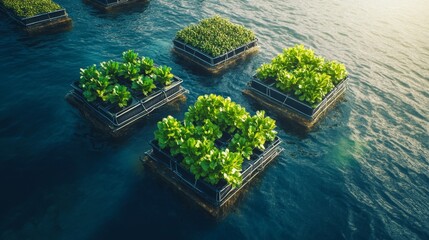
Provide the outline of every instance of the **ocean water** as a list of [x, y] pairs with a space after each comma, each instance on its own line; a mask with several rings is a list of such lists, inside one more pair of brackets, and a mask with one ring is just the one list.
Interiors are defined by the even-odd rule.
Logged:
[[[429, 13], [429, 3], [423, 0], [335, 1], [206, 1], [202, 0], [186, 1], [153, 0], [130, 9], [106, 14], [80, 1], [56, 0], [66, 9], [73, 20], [73, 29], [64, 33], [32, 37], [26, 35], [8, 18], [2, 14], [0, 20], [0, 239], [148, 239], [152, 238], [189, 239], [429, 239]], [[189, 105], [193, 104], [199, 95], [213, 93], [229, 96], [253, 114], [259, 108], [240, 93], [259, 65], [268, 61], [283, 49], [301, 43], [329, 59], [335, 59], [344, 63], [350, 73], [349, 86], [344, 99], [311, 132], [305, 132], [294, 124], [282, 120], [268, 110], [268, 114], [277, 120], [279, 136], [283, 139], [284, 151], [245, 192], [243, 197], [224, 219], [213, 219], [182, 197], [142, 165], [140, 159], [148, 149], [158, 120], [169, 114], [181, 118]], [[154, 58], [157, 63], [171, 66], [175, 74], [184, 79], [184, 86], [190, 90], [187, 101], [156, 112], [133, 128], [133, 132], [116, 140], [96, 130], [63, 97], [70, 89], [70, 84], [79, 77], [79, 68], [110, 59], [118, 59], [123, 51], [133, 49], [142, 55]], [[215, 14], [219, 14], [254, 30], [260, 41], [261, 48], [259, 53], [216, 76], [201, 73], [171, 53], [173, 37], [180, 28]]]

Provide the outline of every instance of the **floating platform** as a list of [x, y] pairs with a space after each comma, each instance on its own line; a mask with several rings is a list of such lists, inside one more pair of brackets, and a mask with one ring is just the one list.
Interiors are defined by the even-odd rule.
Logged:
[[155, 110], [177, 99], [184, 99], [184, 94], [188, 93], [189, 91], [181, 86], [183, 80], [175, 76], [172, 81], [172, 84], [157, 90], [145, 97], [141, 94], [138, 94], [133, 90], [131, 103], [127, 107], [121, 108], [115, 105], [99, 100], [92, 102], [88, 102], [83, 95], [83, 91], [78, 85], [78, 81], [72, 84], [72, 90], [67, 94], [66, 98], [72, 105], [76, 107], [98, 128], [109, 133], [114, 136], [120, 135], [120, 130], [131, 125]]
[[248, 84], [249, 88], [244, 90], [243, 94], [252, 98], [257, 102], [266, 108], [274, 111], [284, 118], [291, 120], [309, 129], [310, 129], [333, 107], [341, 100], [344, 95], [346, 88], [347, 88], [348, 78], [346, 78], [339, 83], [332, 91], [328, 93], [320, 103], [315, 106], [311, 106], [302, 101], [299, 100], [291, 94], [283, 93], [275, 87], [275, 82], [263, 82], [254, 76], [252, 80]]
[[7, 15], [24, 28], [24, 30], [31, 34], [34, 34], [48, 32], [53, 32], [62, 31], [70, 29], [72, 25], [72, 21], [69, 17], [65, 9], [62, 9], [47, 13], [41, 14], [26, 18], [22, 18], [18, 16], [8, 9], [0, 5], [0, 10], [7, 14]]
[[181, 158], [172, 157], [168, 151], [160, 149], [155, 140], [151, 142], [152, 150], [146, 152], [146, 163], [153, 171], [157, 173], [177, 190], [182, 193], [199, 206], [211, 215], [215, 217], [220, 217], [224, 215], [230, 207], [234, 205], [240, 194], [245, 187], [250, 184], [255, 177], [260, 174], [269, 163], [280, 154], [283, 150], [280, 146], [281, 141], [277, 136], [276, 139], [267, 145], [264, 151], [255, 150], [250, 160], [244, 160], [242, 167], [242, 174], [243, 182], [240, 187], [234, 188], [225, 182], [220, 182], [214, 186], [201, 179], [195, 180], [194, 175], [181, 166]]
[[194, 63], [209, 72], [215, 74], [225, 69], [234, 63], [238, 60], [243, 59], [259, 51], [258, 39], [255, 40], [217, 57], [213, 57], [179, 40], [175, 39], [173, 41], [174, 45], [173, 50], [176, 54], [190, 62]]

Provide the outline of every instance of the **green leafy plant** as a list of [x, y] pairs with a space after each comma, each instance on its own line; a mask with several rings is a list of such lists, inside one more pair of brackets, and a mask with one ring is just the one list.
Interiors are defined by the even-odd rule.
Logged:
[[0, 4], [1, 4], [8, 9], [12, 10], [16, 15], [22, 18], [32, 17], [33, 16], [41, 14], [55, 11], [61, 9], [61, 6], [51, 0], [0, 0]]
[[255, 34], [250, 30], [245, 28], [244, 26], [232, 23], [227, 19], [215, 15], [214, 17], [201, 20], [198, 24], [192, 24], [177, 32], [176, 39], [177, 39], [198, 49], [214, 57], [219, 56], [255, 40]]
[[324, 68], [324, 72], [331, 77], [331, 79], [334, 85], [336, 85], [342, 80], [346, 78], [348, 73], [347, 72], [345, 67], [346, 66], [342, 64], [337, 62], [338, 61], [331, 61], [329, 62], [325, 62], [327, 63], [323, 66]]
[[327, 61], [322, 57], [315, 55], [314, 51], [306, 48], [302, 45], [296, 45], [293, 47], [284, 49], [282, 53], [275, 57], [270, 63], [262, 64], [256, 71], [256, 76], [264, 81], [275, 79], [277, 88], [286, 93], [291, 93], [296, 96], [299, 100], [307, 102], [314, 107], [323, 100], [324, 97], [340, 82], [347, 77], [347, 72], [345, 66], [335, 61]]
[[136, 65], [130, 62], [126, 62], [120, 65], [120, 70], [119, 75], [123, 78], [127, 80], [134, 81], [138, 79], [141, 75], [139, 66]]
[[264, 63], [256, 70], [256, 76], [262, 80], [268, 80], [275, 79], [276, 76], [278, 71], [275, 66], [276, 65]]
[[159, 146], [163, 149], [168, 147], [172, 155], [175, 156], [180, 152], [180, 148], [184, 141], [183, 136], [186, 134], [182, 134], [186, 131], [178, 120], [170, 116], [157, 123], [158, 128], [155, 132], [155, 138], [157, 141]]
[[105, 62], [101, 62], [99, 67], [92, 65], [85, 69], [80, 69], [80, 75], [79, 86], [83, 91], [83, 95], [87, 101], [92, 102], [98, 99], [112, 103], [116, 103], [121, 107], [125, 107], [129, 102], [131, 95], [126, 86], [128, 86], [135, 90], [140, 91], [145, 97], [156, 89], [155, 80], [162, 86], [170, 85], [173, 77], [170, 67], [164, 66], [156, 68], [152, 59], [145, 57], [139, 58], [138, 54], [131, 50], [122, 53], [124, 62], [119, 62], [111, 60]]
[[110, 84], [110, 79], [99, 71], [94, 64], [86, 69], [80, 69], [81, 74], [80, 81], [80, 87], [82, 88], [84, 97], [90, 102], [94, 101], [99, 97], [104, 100], [106, 95], [108, 91], [108, 87]]
[[154, 70], [154, 63], [153, 59], [147, 57], [143, 57], [138, 63], [141, 71], [142, 71], [142, 73], [149, 76], [150, 75], [151, 75]]
[[245, 137], [250, 145], [259, 149], [263, 151], [265, 142], [274, 140], [274, 139], [277, 134], [275, 130], [275, 122], [272, 118], [265, 117], [265, 111], [257, 111], [255, 115], [246, 119], [241, 129], [241, 135]]
[[132, 88], [134, 89], [142, 92], [144, 96], [147, 96], [150, 92], [151, 94], [152, 90], [156, 88], [156, 86], [152, 78], [147, 76], [138, 76], [140, 77], [136, 80], [132, 82]]
[[94, 82], [96, 86], [96, 90], [97, 96], [101, 98], [103, 101], [107, 101], [109, 94], [111, 94], [112, 90], [111, 81], [110, 82], [110, 77], [103, 75], [94, 81]]
[[137, 62], [139, 59], [138, 53], [134, 52], [133, 50], [130, 50], [123, 52], [122, 56], [125, 63], [137, 63]]
[[120, 72], [120, 63], [112, 60], [108, 60], [110, 61], [100, 63], [100, 67], [103, 74], [110, 77], [113, 81], [117, 82], [118, 78], [119, 80]]
[[197, 124], [203, 124], [205, 119], [209, 119], [215, 124], [219, 126], [221, 131], [229, 132], [230, 134], [236, 131], [236, 129], [240, 127], [244, 121], [249, 115], [245, 109], [239, 105], [231, 101], [230, 97], [226, 98], [212, 94], [208, 95], [200, 96], [194, 106], [189, 107], [188, 111], [185, 115], [185, 121], [191, 122], [195, 122]]
[[[201, 178], [209, 183], [214, 185], [223, 180], [235, 187], [239, 186], [242, 182], [241, 172], [243, 160], [251, 157], [255, 148], [264, 149], [264, 144], [268, 141], [273, 141], [277, 133], [274, 129], [275, 127], [275, 121], [270, 118], [265, 116], [263, 111], [257, 113], [252, 117], [244, 108], [228, 99], [212, 94], [199, 97], [194, 105], [189, 107], [188, 112], [185, 113], [185, 119], [182, 124], [177, 120], [170, 116], [158, 122], [158, 128], [155, 132], [155, 138], [162, 149], [168, 148], [173, 156], [180, 155], [183, 157], [181, 164], [193, 174], [196, 180]], [[233, 137], [226, 146], [220, 148], [216, 146], [215, 141], [221, 138], [228, 133], [234, 133]]]
[[171, 80], [172, 80], [174, 76], [171, 72], [171, 68], [167, 66], [161, 66], [157, 68], [155, 68], [154, 67], [153, 72], [156, 82], [157, 82], [164, 86], [167, 86], [171, 84]]
[[127, 87], [117, 84], [113, 86], [111, 93], [108, 94], [106, 99], [110, 102], [113, 103], [117, 103], [119, 107], [124, 107], [128, 105], [128, 102], [131, 98], [131, 94], [128, 90]]

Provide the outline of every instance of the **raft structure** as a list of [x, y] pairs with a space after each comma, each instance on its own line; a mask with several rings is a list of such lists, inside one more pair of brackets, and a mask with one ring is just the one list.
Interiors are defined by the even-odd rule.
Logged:
[[211, 94], [198, 97], [194, 106], [190, 106], [182, 122], [170, 116], [157, 123], [157, 129], [154, 133], [155, 137], [150, 143], [151, 149], [145, 153], [145, 164], [176, 190], [214, 217], [220, 217], [227, 213], [229, 208], [233, 206], [245, 188], [251, 185], [254, 179], [263, 172], [267, 165], [283, 151], [281, 139], [277, 135], [275, 121], [269, 117], [265, 117], [265, 111], [258, 111], [253, 117], [241, 106], [227, 98]]
[[173, 40], [173, 52], [183, 59], [196, 65], [209, 73], [216, 74], [226, 69], [241, 59], [244, 59], [253, 54], [259, 51], [258, 40], [252, 31], [241, 25], [233, 23], [219, 16], [204, 19], [196, 24], [192, 24], [182, 29], [178, 32]]
[[98, 66], [94, 64], [84, 69], [80, 69], [80, 79], [71, 84], [72, 90], [66, 95], [66, 99], [79, 110], [97, 127], [109, 133], [114, 136], [121, 135], [122, 130], [135, 123], [155, 110], [176, 100], [185, 99], [185, 94], [190, 92], [182, 86], [183, 80], [171, 73], [171, 68], [167, 66], [159, 66], [155, 64], [153, 59], [144, 56], [140, 57], [134, 50], [129, 50], [122, 53], [122, 61], [111, 60], [102, 62]]
[[230, 185], [224, 184], [213, 186], [202, 180], [195, 180], [192, 174], [180, 165], [180, 160], [171, 156], [168, 152], [159, 148], [155, 141], [151, 142], [152, 149], [145, 153], [146, 157], [144, 162], [152, 171], [156, 173], [165, 181], [175, 189], [212, 216], [217, 218], [225, 215], [235, 204], [245, 189], [251, 186], [253, 179], [262, 173], [267, 165], [273, 161], [283, 150], [280, 146], [281, 140], [277, 137], [273, 142], [269, 144], [266, 150], [252, 156], [251, 160], [244, 162], [242, 172], [243, 182], [240, 187], [234, 188]]
[[140, 99], [138, 96], [133, 96], [132, 103], [128, 106], [122, 109], [110, 104], [107, 104], [100, 101], [95, 102], [88, 102], [83, 95], [82, 89], [78, 86], [78, 82], [76, 82], [71, 85], [72, 89], [66, 96], [66, 100], [73, 106], [77, 108], [82, 114], [86, 118], [99, 129], [112, 135], [113, 136], [118, 136], [122, 135], [123, 131], [141, 119], [147, 116], [152, 112], [164, 105], [178, 101], [182, 102], [186, 101], [186, 96], [184, 95], [190, 92], [188, 90], [181, 86], [183, 80], [175, 76], [171, 85], [154, 92], [148, 96]]
[[216, 74], [235, 64], [237, 62], [245, 59], [259, 51], [258, 40], [256, 39], [249, 43], [235, 49], [222, 55], [217, 57], [213, 57], [181, 41], [174, 39], [173, 42], [174, 46], [173, 51], [175, 53], [180, 57], [199, 66], [209, 73]]
[[322, 118], [343, 99], [347, 88], [348, 78], [345, 79], [339, 84], [315, 107], [313, 107], [298, 99], [291, 94], [287, 94], [280, 91], [275, 87], [275, 83], [268, 83], [263, 82], [254, 76], [252, 80], [248, 84], [248, 88], [244, 89], [242, 93], [251, 98], [256, 102], [265, 108], [273, 111], [280, 116], [285, 119], [295, 122], [309, 130], [313, 128], [318, 122]]
[[309, 130], [334, 106], [342, 99], [347, 88], [348, 76], [345, 65], [334, 60], [326, 60], [324, 57], [316, 55], [312, 49], [306, 48], [302, 45], [296, 45], [290, 48], [286, 48], [268, 63], [263, 63], [256, 71], [256, 73], [248, 83], [248, 88], [243, 90], [243, 94], [252, 98], [264, 107], [275, 112], [281, 117], [295, 122]]
[[60, 9], [45, 13], [35, 15], [28, 17], [21, 17], [17, 15], [14, 11], [5, 7], [4, 5], [0, 4], [0, 11], [4, 12], [7, 15], [24, 29], [24, 30], [30, 34], [37, 34], [53, 32], [64, 31], [70, 29], [72, 26], [72, 20], [68, 15], [65, 9]]

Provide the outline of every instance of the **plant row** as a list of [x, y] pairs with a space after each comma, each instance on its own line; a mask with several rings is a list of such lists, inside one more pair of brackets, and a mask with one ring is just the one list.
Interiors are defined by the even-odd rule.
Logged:
[[80, 69], [80, 78], [79, 85], [83, 91], [83, 95], [87, 101], [92, 102], [98, 99], [107, 102], [123, 107], [127, 106], [132, 97], [128, 87], [140, 93], [144, 96], [147, 96], [157, 88], [161, 88], [170, 85], [173, 78], [170, 67], [164, 66], [155, 67], [153, 60], [147, 57], [139, 57], [137, 53], [131, 50], [122, 53], [123, 62], [119, 62], [111, 60], [100, 63], [100, 66], [93, 65], [85, 69]]
[[314, 51], [306, 48], [302, 45], [296, 45], [293, 47], [284, 49], [282, 53], [277, 56], [269, 63], [262, 64], [256, 71], [256, 76], [263, 81], [268, 81], [275, 80], [275, 86], [280, 90], [286, 93], [291, 93], [297, 97], [301, 101], [305, 101], [314, 107], [323, 100], [324, 96], [330, 92], [337, 84], [347, 77], [348, 74], [344, 65], [335, 61], [326, 61], [323, 57], [315, 55]]
[[[263, 150], [265, 143], [273, 141], [277, 133], [275, 130], [275, 121], [269, 117], [265, 117], [264, 111], [257, 112], [253, 117], [241, 106], [231, 101], [231, 99], [212, 94], [198, 97], [196, 103], [187, 110], [183, 123], [170, 116], [157, 123], [155, 134], [155, 138], [161, 149], [169, 149], [172, 156], [179, 156], [183, 158], [180, 164], [194, 175], [196, 180], [203, 179], [214, 186], [221, 181], [225, 181], [235, 187], [239, 186], [242, 182], [241, 172], [244, 159], [250, 159], [255, 149]], [[228, 142], [221, 146], [215, 143], [221, 139]]]
[[214, 16], [214, 17], [201, 20], [198, 24], [192, 24], [177, 32], [176, 39], [177, 39], [198, 49], [214, 57], [222, 55], [254, 40], [255, 40], [255, 34], [250, 30], [245, 28], [244, 26], [232, 23], [230, 21], [219, 16]]
[[8, 9], [12, 10], [16, 15], [22, 18], [32, 17], [33, 16], [54, 11], [61, 9], [61, 6], [51, 0], [0, 0], [0, 3]]

